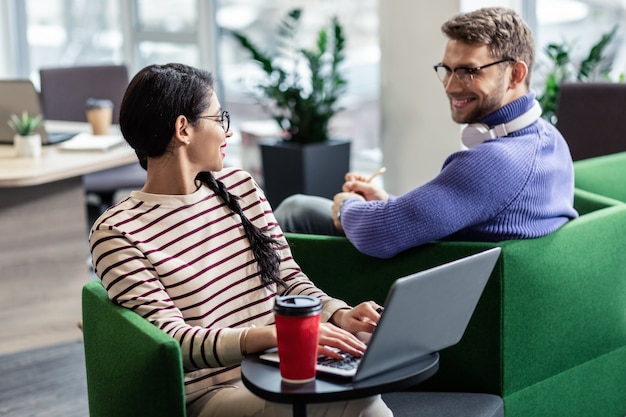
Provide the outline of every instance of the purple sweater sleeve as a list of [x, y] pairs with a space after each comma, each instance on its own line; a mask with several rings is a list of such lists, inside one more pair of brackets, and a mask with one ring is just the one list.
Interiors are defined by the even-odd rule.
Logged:
[[488, 141], [474, 148], [452, 154], [446, 161], [440, 173], [433, 180], [398, 197], [391, 197], [388, 202], [349, 200], [345, 202], [342, 211], [342, 224], [348, 238], [363, 253], [382, 258], [389, 258], [406, 249], [432, 241], [452, 237], [465, 240], [497, 241], [506, 239], [538, 237], [552, 232], [577, 214], [573, 208], [573, 171], [569, 151], [564, 140], [557, 130], [540, 119], [529, 127], [507, 137]]

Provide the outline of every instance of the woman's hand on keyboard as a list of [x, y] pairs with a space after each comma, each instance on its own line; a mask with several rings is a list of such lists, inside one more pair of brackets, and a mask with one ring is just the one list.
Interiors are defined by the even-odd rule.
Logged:
[[339, 359], [343, 358], [341, 352], [345, 352], [357, 357], [361, 357], [367, 346], [362, 342], [353, 334], [330, 323], [321, 323], [320, 326], [319, 343], [318, 354], [327, 356], [332, 358]]
[[382, 308], [383, 307], [373, 301], [367, 301], [369, 302], [364, 302], [351, 309], [345, 309], [337, 310], [332, 316], [330, 321], [345, 330], [353, 334], [364, 332], [369, 333], [373, 332], [380, 318]]
[[331, 318], [332, 323], [322, 323], [320, 327], [320, 345], [319, 353], [334, 358], [341, 359], [341, 354], [327, 347], [328, 346], [337, 348], [342, 351], [357, 357], [361, 357], [366, 347], [367, 346], [354, 335], [360, 333], [372, 333], [376, 326], [380, 317], [380, 313], [376, 310], [382, 307], [376, 303], [370, 300], [369, 302], [364, 302], [351, 309], [345, 309], [337, 310]]

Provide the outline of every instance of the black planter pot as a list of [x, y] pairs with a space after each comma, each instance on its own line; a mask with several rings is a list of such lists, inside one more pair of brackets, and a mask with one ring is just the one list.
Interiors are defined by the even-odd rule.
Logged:
[[273, 208], [277, 207], [286, 197], [298, 193], [332, 198], [335, 194], [341, 191], [345, 176], [350, 167], [350, 141], [330, 140], [326, 142], [301, 145], [282, 141], [271, 143], [260, 143], [265, 193]]

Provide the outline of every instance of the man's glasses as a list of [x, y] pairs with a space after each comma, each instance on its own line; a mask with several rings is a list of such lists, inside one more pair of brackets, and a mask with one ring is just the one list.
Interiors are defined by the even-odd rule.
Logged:
[[199, 118], [204, 118], [208, 119], [213, 120], [220, 123], [225, 132], [228, 132], [230, 125], [230, 117], [229, 112], [224, 110], [225, 111], [222, 111], [220, 115], [208, 116], [199, 116]]
[[468, 87], [472, 84], [474, 76], [476, 73], [488, 67], [507, 62], [513, 62], [517, 61], [509, 57], [495, 62], [474, 68], [462, 67], [457, 67], [453, 69], [446, 65], [439, 63], [433, 67], [439, 79], [444, 85], [448, 84], [453, 73], [454, 73], [461, 83]]

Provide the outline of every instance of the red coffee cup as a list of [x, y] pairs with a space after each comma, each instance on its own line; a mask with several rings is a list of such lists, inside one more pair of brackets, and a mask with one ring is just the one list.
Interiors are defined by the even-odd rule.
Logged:
[[304, 383], [314, 380], [316, 372], [316, 368], [321, 307], [319, 299], [308, 296], [289, 296], [281, 297], [277, 296], [275, 300], [274, 312], [276, 326], [280, 373], [283, 381], [289, 383]]

